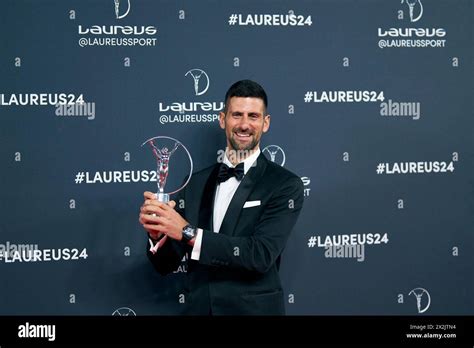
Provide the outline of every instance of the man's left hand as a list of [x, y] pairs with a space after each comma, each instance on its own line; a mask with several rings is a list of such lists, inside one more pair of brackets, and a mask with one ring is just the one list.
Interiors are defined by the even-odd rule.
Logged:
[[[182, 229], [189, 223], [184, 219], [183, 219], [179, 213], [174, 210], [176, 203], [172, 200], [168, 204], [156, 201], [157, 200], [146, 200], [140, 210], [140, 221], [146, 229], [164, 233], [171, 238], [180, 241], [182, 238]], [[151, 215], [156, 213], [156, 216]]]

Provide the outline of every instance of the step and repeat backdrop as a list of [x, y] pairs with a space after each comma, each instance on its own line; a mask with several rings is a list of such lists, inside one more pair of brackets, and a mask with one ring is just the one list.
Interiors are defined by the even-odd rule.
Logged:
[[[469, 0], [212, 1], [128, 0], [2, 0], [0, 15], [0, 195], [0, 315], [178, 315], [184, 311], [183, 282], [187, 270], [185, 258], [177, 271], [164, 277], [154, 271], [146, 256], [147, 236], [137, 220], [144, 191], [156, 191], [156, 163], [150, 148], [141, 144], [154, 136], [169, 136], [182, 142], [191, 154], [195, 172], [216, 162], [225, 147], [225, 135], [217, 123], [228, 86], [240, 79], [253, 79], [268, 91], [271, 128], [262, 138], [261, 149], [269, 159], [300, 175], [305, 187], [304, 207], [283, 254], [280, 267], [288, 315], [473, 315], [474, 148], [473, 87], [473, 2]], [[177, 156], [170, 159], [168, 188], [178, 187], [190, 168], [186, 158]]]

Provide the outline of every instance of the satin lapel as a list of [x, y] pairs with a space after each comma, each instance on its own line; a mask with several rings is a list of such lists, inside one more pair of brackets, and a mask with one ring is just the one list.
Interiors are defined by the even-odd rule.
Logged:
[[219, 233], [229, 235], [233, 235], [242, 209], [255, 184], [265, 171], [267, 164], [267, 158], [261, 153], [257, 159], [257, 164], [255, 167], [251, 167], [238, 187], [230, 203], [223, 220]]
[[214, 200], [217, 183], [217, 176], [219, 168], [219, 165], [216, 165], [212, 171], [205, 185], [201, 201], [199, 212], [199, 218], [198, 227], [203, 229], [212, 230], [213, 222], [212, 224], [213, 210]]

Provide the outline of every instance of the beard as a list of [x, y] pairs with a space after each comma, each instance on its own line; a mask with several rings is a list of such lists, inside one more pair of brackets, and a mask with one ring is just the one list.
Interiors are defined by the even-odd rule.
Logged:
[[252, 139], [249, 143], [243, 144], [239, 144], [235, 138], [234, 137], [234, 132], [242, 133], [246, 133], [245, 132], [241, 132], [238, 130], [233, 130], [231, 136], [229, 140], [231, 146], [231, 150], [238, 151], [250, 151], [252, 150], [258, 145], [259, 141], [254, 135], [249, 135]]

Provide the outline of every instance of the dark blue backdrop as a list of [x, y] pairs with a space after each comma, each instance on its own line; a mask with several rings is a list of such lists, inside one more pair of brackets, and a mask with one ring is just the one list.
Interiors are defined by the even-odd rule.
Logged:
[[[67, 1], [6, 0], [0, 12], [0, 162], [0, 240], [6, 252], [0, 261], [0, 314], [79, 314], [108, 315], [122, 307], [139, 315], [181, 314], [182, 270], [165, 278], [154, 272], [145, 255], [146, 236], [137, 219], [143, 191], [156, 189], [155, 182], [101, 182], [96, 178], [131, 171], [153, 170], [153, 158], [139, 144], [151, 137], [164, 134], [181, 140], [190, 150], [197, 170], [213, 164], [226, 139], [216, 120], [226, 89], [234, 82], [248, 77], [261, 83], [268, 93], [272, 127], [262, 139], [262, 148], [277, 144], [286, 155], [285, 167], [303, 177], [306, 187], [304, 208], [282, 257], [281, 273], [289, 315], [336, 314], [454, 315], [473, 314], [473, 107], [472, 0], [422, 0], [423, 16], [415, 21], [422, 8], [417, 1], [411, 19], [408, 5], [397, 0], [285, 1], [155, 1], [121, 0], [117, 19], [113, 0]], [[56, 105], [18, 105], [10, 98], [41, 93], [82, 95], [85, 102], [95, 104], [95, 116], [58, 116]], [[379, 243], [365, 244], [363, 261], [352, 257], [328, 257], [324, 246], [309, 247], [313, 236], [324, 242], [326, 236], [379, 234]], [[346, 102], [340, 97], [334, 102], [319, 102], [324, 91], [374, 91], [385, 100]], [[445, 171], [426, 173], [396, 173], [395, 163], [445, 161]], [[420, 115], [383, 116], [383, 104], [389, 101], [420, 106]], [[35, 244], [41, 252], [41, 261], [13, 260], [12, 245]], [[171, 166], [169, 188], [182, 180], [186, 171], [185, 163], [176, 160]], [[443, 47], [379, 47], [381, 39], [395, 45], [443, 40]], [[107, 44], [106, 39], [147, 39], [155, 45], [122, 46]], [[272, 25], [257, 25], [262, 14], [287, 16], [301, 25], [275, 25], [283, 19], [271, 16]], [[195, 91], [190, 69], [204, 70]], [[383, 163], [395, 173], [376, 174], [378, 163]], [[63, 255], [60, 260], [43, 260], [49, 251]], [[184, 103], [188, 111], [163, 110]], [[64, 257], [68, 248], [77, 259]], [[236, 13], [238, 20], [234, 25], [228, 24]], [[418, 308], [415, 294], [421, 294]]]

